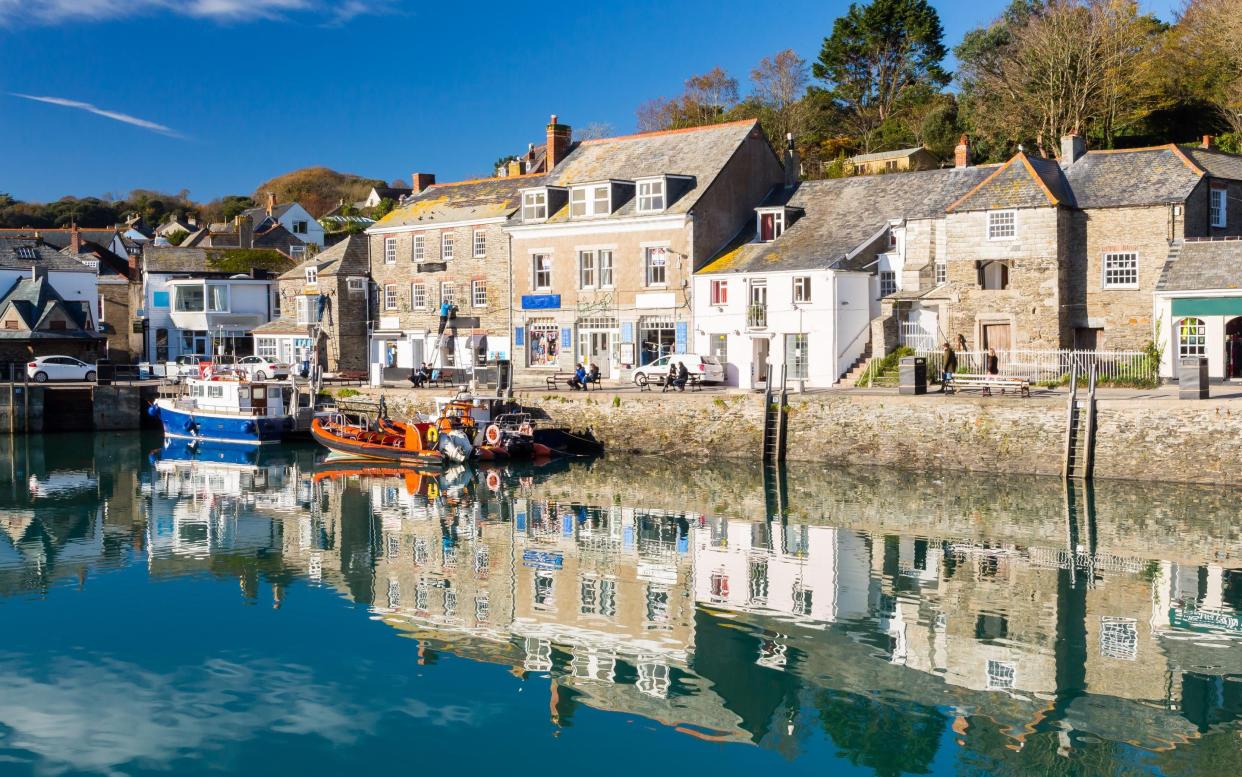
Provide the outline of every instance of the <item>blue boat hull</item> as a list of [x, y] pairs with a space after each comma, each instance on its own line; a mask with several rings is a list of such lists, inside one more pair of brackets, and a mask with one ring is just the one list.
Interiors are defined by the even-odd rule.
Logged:
[[290, 419], [285, 417], [269, 418], [261, 417], [255, 418], [200, 412], [188, 412], [174, 408], [160, 401], [156, 406], [166, 437], [201, 440], [210, 442], [249, 445], [259, 445], [279, 442], [281, 438], [291, 427]]

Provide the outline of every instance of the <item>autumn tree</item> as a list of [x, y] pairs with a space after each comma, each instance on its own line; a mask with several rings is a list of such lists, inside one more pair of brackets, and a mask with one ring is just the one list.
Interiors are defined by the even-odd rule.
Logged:
[[922, 87], [936, 91], [948, 84], [950, 77], [941, 64], [947, 52], [942, 42], [943, 31], [938, 15], [926, 0], [875, 0], [867, 5], [852, 4], [846, 14], [835, 21], [832, 33], [824, 42], [817, 60], [812, 66], [812, 74], [824, 84], [822, 89], [829, 103], [838, 109], [849, 133], [857, 137], [864, 150], [870, 150], [880, 127], [894, 116], [911, 92]]
[[1199, 98], [1210, 104], [1236, 137], [1242, 136], [1242, 5], [1236, 0], [1190, 0], [1172, 33], [1171, 57], [1174, 68], [1188, 88], [1188, 96]]
[[692, 76], [684, 82], [684, 93], [671, 99], [661, 97], [646, 101], [636, 111], [639, 131], [651, 131], [708, 125], [719, 122], [727, 118], [729, 111], [739, 102], [738, 81], [718, 66], [706, 73]]
[[806, 61], [790, 48], [771, 56], [763, 58], [751, 72], [750, 78], [753, 85], [752, 99], [763, 111], [765, 115], [760, 117], [769, 136], [775, 141], [789, 134], [800, 136], [804, 127], [802, 98], [808, 82], [808, 69]]

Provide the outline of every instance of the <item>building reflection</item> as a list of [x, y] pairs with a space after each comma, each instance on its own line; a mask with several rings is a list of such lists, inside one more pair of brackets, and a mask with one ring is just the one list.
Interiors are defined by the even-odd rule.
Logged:
[[[600, 461], [550, 471], [458, 469], [434, 475], [322, 463], [316, 450], [294, 448], [244, 462], [168, 454], [132, 471], [95, 452], [8, 451], [0, 492], [8, 507], [0, 520], [0, 584], [6, 594], [45, 589], [59, 580], [81, 585], [92, 569], [141, 555], [153, 576], [203, 574], [237, 578], [244, 601], [258, 601], [266, 584], [276, 605], [309, 585], [335, 590], [415, 644], [415, 660], [431, 667], [446, 654], [500, 666], [547, 694], [550, 722], [570, 727], [580, 706], [637, 715], [698, 738], [754, 743], [795, 757], [811, 736], [826, 735], [855, 762], [883, 773], [927, 770], [946, 741], [957, 741], [983, 770], [1052, 770], [1060, 759], [1111, 757], [1137, 748], [1150, 758], [1194, 748], [1236, 725], [1242, 710], [1242, 549], [1229, 492], [1162, 487], [1159, 502], [1137, 486], [1105, 485], [1078, 494], [1046, 481], [933, 480], [822, 470], [780, 473], [778, 482], [753, 469], [703, 466], [693, 479], [670, 480], [667, 469]], [[1237, 738], [1222, 740], [1238, 756]]]

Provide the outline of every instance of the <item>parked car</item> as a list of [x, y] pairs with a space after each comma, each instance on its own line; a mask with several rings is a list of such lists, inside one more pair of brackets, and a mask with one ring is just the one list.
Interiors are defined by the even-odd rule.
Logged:
[[197, 377], [200, 371], [199, 363], [209, 358], [196, 354], [184, 354], [175, 361], [165, 362], [166, 378], [173, 380], [178, 380], [184, 377]]
[[55, 380], [95, 381], [97, 375], [96, 367], [72, 357], [64, 356], [40, 356], [27, 364], [27, 373], [30, 379], [40, 383]]
[[688, 373], [692, 376], [697, 374], [702, 383], [723, 383], [725, 379], [724, 367], [717, 357], [709, 355], [687, 354], [672, 354], [636, 369], [633, 374], [633, 380], [636, 385], [643, 386], [652, 382], [660, 383], [664, 381], [669, 373], [671, 365], [678, 363], [685, 363]]
[[269, 378], [278, 379], [286, 379], [289, 375], [291, 365], [261, 356], [253, 355], [241, 358], [237, 362], [237, 367], [245, 372], [254, 380], [265, 380]]

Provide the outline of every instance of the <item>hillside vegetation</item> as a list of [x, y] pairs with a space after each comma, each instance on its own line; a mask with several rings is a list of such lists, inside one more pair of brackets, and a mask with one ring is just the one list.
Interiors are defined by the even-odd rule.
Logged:
[[299, 201], [316, 219], [331, 210], [343, 199], [348, 203], [364, 199], [373, 186], [386, 186], [385, 181], [364, 178], [352, 174], [338, 172], [325, 167], [309, 167], [286, 173], [264, 182], [257, 187], [251, 199], [260, 204], [267, 202], [267, 192], [273, 192], [278, 202]]

